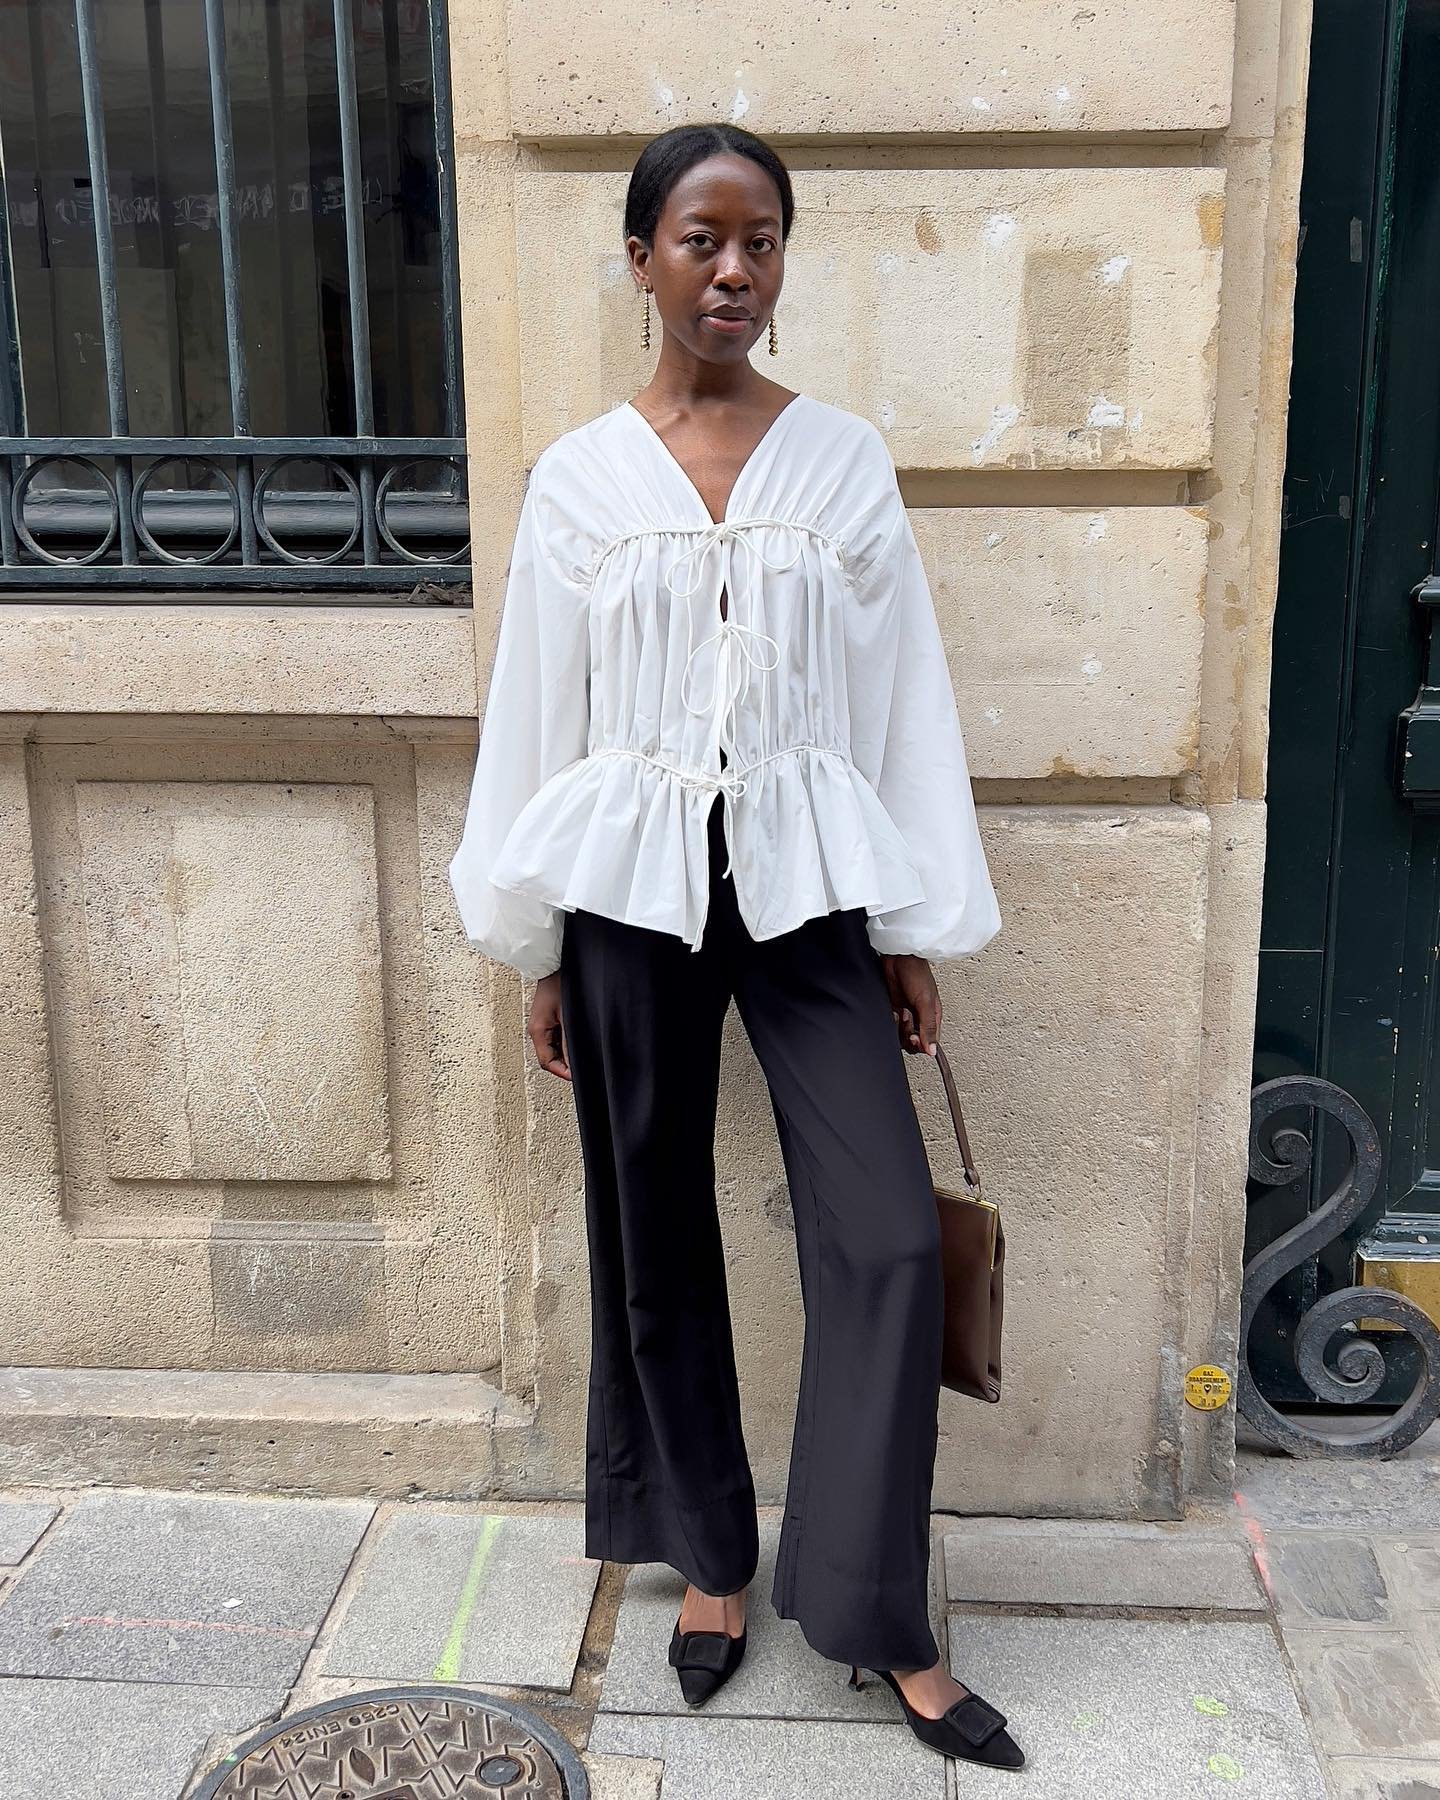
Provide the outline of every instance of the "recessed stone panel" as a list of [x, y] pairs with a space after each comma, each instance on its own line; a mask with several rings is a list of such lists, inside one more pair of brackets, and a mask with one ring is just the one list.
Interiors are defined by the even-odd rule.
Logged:
[[[524, 1193], [513, 1198], [514, 1225], [497, 1213], [496, 1138], [510, 1112], [487, 1012], [489, 985], [457, 922], [443, 872], [474, 764], [474, 720], [445, 735], [431, 718], [413, 740], [393, 721], [83, 721], [56, 725], [57, 737], [0, 757], [0, 885], [8, 884], [0, 925], [13, 978], [0, 1002], [0, 1062], [21, 1094], [0, 1199], [15, 1255], [9, 1282], [0, 1272], [0, 1363], [108, 1368], [500, 1372], [500, 1273], [529, 1237]], [[195, 1468], [211, 1468], [224, 1432], [184, 1438]], [[278, 1131], [271, 1143], [257, 1133], [261, 1101]], [[261, 1432], [261, 1459], [282, 1455]], [[238, 1077], [221, 1059], [245, 1053]]]
[[327, 783], [86, 781], [75, 788], [87, 966], [97, 1070], [104, 1099], [106, 1165], [111, 1179], [288, 1181], [383, 1180], [391, 1170], [373, 805], [369, 787]]
[[377, 1226], [346, 1222], [328, 1228], [313, 1223], [288, 1231], [273, 1224], [224, 1220], [216, 1226], [209, 1251], [215, 1361], [223, 1366], [299, 1369], [384, 1369], [386, 1365], [386, 1275], [384, 1235]]
[[[1229, 120], [1235, 8], [1228, 0], [1091, 0], [1083, 7], [1056, 7], [1051, 0], [1011, 0], [1004, 6], [924, 0], [898, 8], [871, 0], [845, 8], [811, 2], [782, 11], [754, 0], [726, 7], [715, 30], [700, 29], [693, 7], [658, 2], [640, 18], [625, 0], [602, 0], [578, 13], [558, 0], [510, 0], [508, 45], [513, 130], [529, 139], [652, 135], [690, 119], [730, 119], [758, 132], [815, 136], [1215, 131]], [[462, 80], [460, 131], [482, 131], [493, 96], [482, 77]]]
[[[776, 323], [780, 353], [764, 373], [871, 419], [884, 431], [898, 466], [913, 469], [1183, 469], [1208, 465], [1212, 432], [1224, 176], [1216, 168], [1151, 168], [798, 170], [794, 177], [797, 207]], [[527, 462], [564, 430], [627, 398], [643, 384], [655, 354], [640, 349], [640, 303], [623, 249], [624, 171], [585, 172], [530, 165], [517, 170], [518, 302], [526, 352], [523, 414]]]
[[1098, 511], [1069, 508], [919, 508], [910, 514], [933, 593], [964, 727], [971, 774], [977, 778], [1026, 779], [1065, 775], [1104, 777], [1169, 776], [1194, 767], [1198, 743], [1208, 525], [1199, 508], [1116, 507]]

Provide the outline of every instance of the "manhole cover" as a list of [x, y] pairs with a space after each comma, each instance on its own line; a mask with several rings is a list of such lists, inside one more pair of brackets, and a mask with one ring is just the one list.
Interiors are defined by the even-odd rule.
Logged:
[[580, 1760], [566, 1741], [533, 1715], [483, 1696], [449, 1689], [399, 1688], [351, 1696], [297, 1713], [244, 1744], [207, 1778], [194, 1800], [497, 1800], [586, 1800], [588, 1789]]

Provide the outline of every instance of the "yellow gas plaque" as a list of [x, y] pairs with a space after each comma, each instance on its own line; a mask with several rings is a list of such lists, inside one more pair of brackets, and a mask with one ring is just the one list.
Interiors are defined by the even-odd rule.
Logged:
[[1232, 1379], [1224, 1369], [1210, 1365], [1200, 1365], [1190, 1369], [1185, 1378], [1185, 1398], [1188, 1404], [1200, 1410], [1216, 1410], [1227, 1404], [1232, 1392]]

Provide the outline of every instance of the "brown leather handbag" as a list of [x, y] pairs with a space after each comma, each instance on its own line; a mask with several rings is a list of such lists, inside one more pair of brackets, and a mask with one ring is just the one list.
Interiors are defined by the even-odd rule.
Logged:
[[936, 1054], [961, 1155], [967, 1189], [958, 1192], [935, 1184], [944, 1282], [944, 1329], [941, 1381], [946, 1388], [993, 1404], [1001, 1398], [1001, 1345], [1005, 1243], [998, 1206], [983, 1195], [963, 1119], [957, 1088], [944, 1047], [936, 1043]]

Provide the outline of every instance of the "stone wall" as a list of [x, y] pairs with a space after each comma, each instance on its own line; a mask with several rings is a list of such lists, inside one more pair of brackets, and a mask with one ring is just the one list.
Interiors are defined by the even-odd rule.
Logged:
[[[534, 1069], [523, 1030], [528, 987], [466, 949], [443, 872], [457, 838], [524, 472], [553, 436], [638, 390], [649, 374], [620, 228], [625, 182], [638, 147], [674, 122], [727, 117], [769, 137], [791, 166], [798, 204], [768, 375], [875, 420], [892, 446], [946, 636], [1004, 928], [979, 956], [942, 968], [947, 1038], [987, 1186], [1004, 1207], [1010, 1248], [1004, 1405], [943, 1399], [938, 1507], [1167, 1517], [1228, 1474], [1233, 1420], [1184, 1407], [1183, 1371], [1200, 1360], [1232, 1367], [1262, 860], [1265, 727], [1308, 19], [1305, 0], [1012, 0], [1008, 5], [837, 5], [694, 7], [451, 0], [476, 572], [475, 613], [342, 607], [33, 604], [0, 611], [0, 861], [7, 984], [0, 1010], [0, 1209], [11, 1254], [0, 1278], [0, 1359], [25, 1366], [0, 1397], [21, 1477], [256, 1483], [316, 1491], [578, 1493], [589, 1335], [580, 1159], [568, 1089]], [[749, 1439], [764, 1497], [782, 1495], [802, 1328], [793, 1239], [764, 1082], [733, 1011], [727, 1025], [718, 1158]], [[959, 1174], [938, 1075], [907, 1058], [937, 1177]]]

